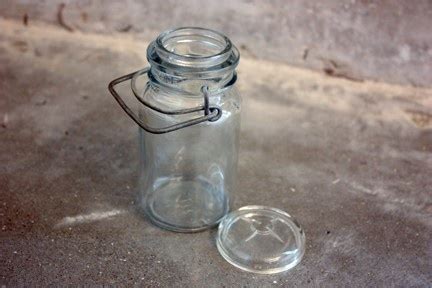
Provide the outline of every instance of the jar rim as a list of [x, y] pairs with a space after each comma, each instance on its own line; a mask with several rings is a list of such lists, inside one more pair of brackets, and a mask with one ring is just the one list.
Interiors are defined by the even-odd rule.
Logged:
[[[163, 50], [168, 53], [180, 58], [189, 59], [208, 59], [218, 57], [226, 54], [230, 52], [232, 48], [232, 44], [229, 38], [223, 34], [217, 31], [211, 29], [199, 27], [181, 27], [178, 28], [167, 30], [162, 33], [157, 37], [156, 42], [159, 49]], [[224, 49], [219, 52], [215, 54], [209, 55], [185, 55], [177, 53], [173, 51], [168, 50], [164, 42], [166, 41], [168, 37], [177, 37], [180, 35], [195, 35], [200, 35], [210, 37], [217, 40], [222, 40], [224, 45]]]
[[181, 27], [174, 29], [168, 30], [160, 34], [149, 46], [147, 50], [147, 58], [152, 65], [165, 67], [185, 69], [190, 72], [195, 71], [200, 72], [212, 70], [212, 71], [219, 70], [234, 69], [238, 63], [239, 59], [239, 54], [238, 50], [232, 43], [229, 38], [220, 32], [205, 28], [197, 27]]

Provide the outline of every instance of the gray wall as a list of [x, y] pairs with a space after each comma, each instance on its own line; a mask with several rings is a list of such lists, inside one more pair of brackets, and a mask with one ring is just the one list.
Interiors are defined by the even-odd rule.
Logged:
[[59, 25], [58, 12], [61, 3], [65, 3], [63, 14], [64, 22], [75, 30], [108, 33], [114, 32], [133, 33], [138, 37], [144, 39], [152, 39], [161, 31], [171, 27], [184, 26], [203, 26], [223, 31], [242, 49], [243, 55], [285, 62], [291, 64], [321, 70], [328, 74], [355, 80], [367, 79], [421, 86], [432, 86], [432, 1], [422, 0], [407, 1], [401, 0], [385, 1], [357, 0], [345, 1], [329, 0], [321, 1], [283, 0], [267, 1], [248, 0], [238, 1], [221, 0], [215, 1], [185, 0], [181, 1], [128, 0], [124, 1], [92, 1], [88, 0], [66, 1], [34, 1], [30, 0], [12, 1], [0, 0], [0, 15], [9, 18], [21, 19], [26, 12], [29, 18], [28, 26], [36, 19]]

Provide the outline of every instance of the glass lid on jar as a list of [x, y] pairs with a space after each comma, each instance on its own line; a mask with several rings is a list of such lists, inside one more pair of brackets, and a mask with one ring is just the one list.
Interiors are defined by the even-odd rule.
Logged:
[[217, 246], [220, 253], [229, 263], [243, 270], [256, 273], [265, 274], [270, 274], [282, 272], [292, 268], [300, 262], [305, 252], [305, 236], [303, 230], [296, 220], [284, 211], [274, 208], [262, 206], [245, 206], [236, 211], [230, 213], [223, 219], [219, 226], [217, 238]]

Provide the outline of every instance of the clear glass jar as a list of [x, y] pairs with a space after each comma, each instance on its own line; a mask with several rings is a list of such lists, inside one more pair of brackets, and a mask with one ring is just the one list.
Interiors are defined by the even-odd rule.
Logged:
[[[141, 172], [140, 176], [141, 204], [149, 218], [158, 225], [171, 230], [180, 231], [198, 231], [214, 226], [225, 216], [230, 209], [232, 192], [235, 186], [240, 120], [240, 96], [234, 87], [222, 90], [235, 76], [234, 71], [239, 59], [239, 54], [228, 38], [216, 32], [204, 29], [190, 28], [181, 28], [163, 33], [148, 47], [147, 57], [150, 64], [149, 81], [143, 97], [150, 104], [168, 110], [176, 110], [196, 107], [203, 104], [203, 87], [208, 87], [210, 107], [215, 106], [222, 108], [222, 116], [214, 122], [209, 121], [163, 134], [151, 134], [140, 127], [140, 152]], [[163, 127], [201, 116], [201, 111], [183, 115], [166, 115], [150, 109], [140, 108], [140, 118], [153, 127]]]
[[[200, 231], [216, 225], [229, 212], [235, 187], [240, 121], [240, 110], [241, 98], [234, 86], [236, 78], [235, 69], [239, 60], [239, 52], [227, 37], [215, 31], [199, 28], [180, 28], [162, 33], [147, 49], [147, 58], [150, 64], [150, 69], [127, 75], [114, 81], [120, 82], [132, 78], [132, 89], [140, 101], [146, 105], [140, 107], [139, 115], [135, 116], [125, 108], [115, 94], [110, 90], [128, 114], [141, 126], [139, 131], [140, 159], [140, 204], [151, 221], [166, 229], [183, 232]], [[148, 77], [141, 94], [135, 86], [135, 81], [138, 76], [145, 73]], [[195, 111], [191, 113], [176, 113], [172, 111], [189, 111]], [[202, 120], [197, 123], [191, 123], [197, 118]], [[169, 129], [157, 130], [164, 127]]]
[[[303, 230], [294, 218], [280, 209], [264, 206], [245, 206], [227, 215], [232, 205], [232, 193], [235, 187], [240, 121], [240, 97], [234, 85], [237, 79], [235, 69], [239, 60], [239, 52], [225, 36], [215, 31], [199, 28], [181, 28], [162, 33], [147, 49], [147, 58], [151, 66], [118, 78], [109, 83], [109, 90], [126, 113], [140, 126], [139, 137], [141, 170], [139, 204], [152, 222], [166, 229], [183, 232], [195, 232], [214, 226], [220, 222], [216, 243], [219, 252], [229, 263], [246, 271], [263, 274], [278, 273], [290, 269], [299, 263], [305, 253], [305, 238]], [[131, 80], [132, 92], [142, 105], [137, 115], [126, 104], [113, 87], [127, 80]], [[141, 89], [137, 88], [136, 82], [145, 73], [148, 77]]]

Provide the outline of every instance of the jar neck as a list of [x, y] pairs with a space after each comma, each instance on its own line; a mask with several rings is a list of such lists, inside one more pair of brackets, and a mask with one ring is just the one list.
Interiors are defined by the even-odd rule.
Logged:
[[180, 89], [192, 94], [200, 94], [202, 86], [208, 86], [210, 91], [216, 91], [226, 85], [233, 78], [234, 72], [239, 60], [239, 53], [237, 49], [226, 36], [212, 30], [200, 28], [181, 28], [173, 30], [167, 31], [158, 36], [158, 38], [150, 44], [147, 50], [147, 58], [151, 66], [149, 78], [153, 82], [157, 83], [166, 88]]

